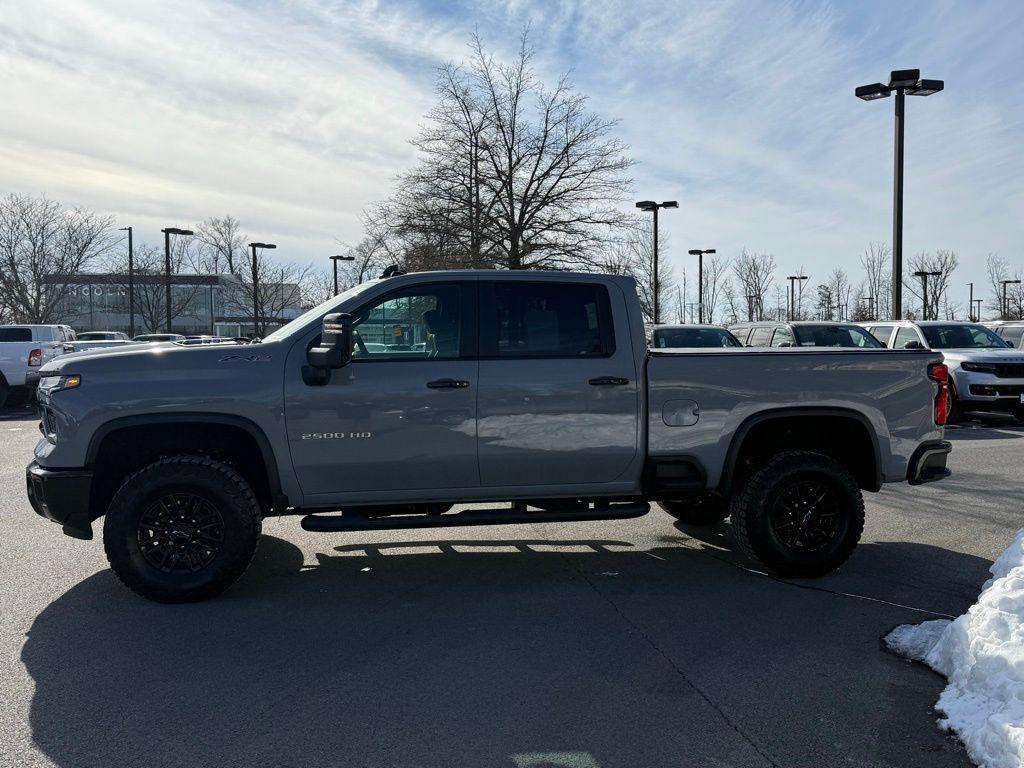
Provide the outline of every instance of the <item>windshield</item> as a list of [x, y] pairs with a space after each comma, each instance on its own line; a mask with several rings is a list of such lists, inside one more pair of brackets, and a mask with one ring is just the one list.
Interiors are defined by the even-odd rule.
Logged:
[[110, 340], [115, 338], [113, 334], [98, 332], [85, 332], [77, 335], [77, 340], [85, 341], [94, 340]]
[[923, 325], [919, 326], [930, 348], [935, 349], [994, 348], [1005, 348], [1009, 346], [1005, 341], [996, 334], [983, 326], [959, 324], [957, 325]]
[[653, 346], [657, 348], [697, 348], [720, 347], [738, 347], [742, 346], [736, 338], [727, 330], [716, 328], [659, 328], [653, 332]]
[[341, 303], [360, 294], [380, 281], [374, 280], [357, 285], [311, 309], [266, 336], [261, 341], [265, 343], [282, 341], [303, 329], [312, 320], [326, 314]]
[[882, 348], [881, 343], [864, 329], [851, 325], [814, 325], [810, 326], [794, 326], [795, 337], [799, 346], [832, 347], [859, 347]]

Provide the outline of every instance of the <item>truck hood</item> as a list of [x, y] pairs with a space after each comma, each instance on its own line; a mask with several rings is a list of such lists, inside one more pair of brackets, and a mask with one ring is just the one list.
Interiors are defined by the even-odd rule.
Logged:
[[213, 367], [219, 359], [228, 355], [237, 355], [241, 351], [250, 356], [265, 345], [235, 345], [229, 344], [207, 345], [184, 345], [173, 342], [156, 343], [138, 343], [121, 346], [92, 349], [62, 355], [45, 364], [41, 369], [41, 374], [66, 372], [71, 373], [80, 373], [84, 370], [125, 371], [166, 367], [169, 362], [173, 365], [189, 367], [206, 362]]

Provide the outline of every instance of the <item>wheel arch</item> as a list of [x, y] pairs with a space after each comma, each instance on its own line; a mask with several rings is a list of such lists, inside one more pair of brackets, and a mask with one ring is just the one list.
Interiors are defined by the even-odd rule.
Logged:
[[[742, 461], [751, 449], [761, 444], [780, 450], [815, 449], [836, 459], [852, 472], [863, 490], [879, 491], [883, 482], [881, 447], [875, 427], [863, 413], [853, 409], [838, 407], [801, 407], [797, 406], [766, 410], [749, 416], [739, 426], [731, 439], [717, 490], [724, 495], [730, 494], [742, 473]], [[844, 445], [838, 450], [822, 437], [824, 430], [810, 428], [813, 423], [820, 423], [822, 419], [828, 420], [833, 427], [839, 426], [841, 431], [834, 433], [834, 440], [851, 437], [860, 442], [859, 448], [870, 448], [870, 461], [865, 461]], [[768, 434], [769, 426], [791, 430], [785, 437]], [[786, 442], [791, 436], [796, 438], [791, 442]]]
[[[278, 465], [272, 445], [263, 430], [251, 420], [241, 416], [195, 412], [179, 412], [164, 414], [145, 414], [116, 418], [102, 424], [92, 435], [86, 453], [86, 466], [93, 471], [98, 482], [94, 482], [91, 501], [92, 519], [99, 517], [116, 488], [112, 488], [102, 482], [104, 466], [103, 452], [114, 450], [114, 441], [118, 436], [138, 438], [153, 432], [157, 433], [155, 444], [147, 447], [146, 455], [133, 462], [137, 466], [158, 458], [168, 452], [174, 453], [189, 452], [192, 445], [178, 445], [165, 451], [161, 449], [166, 445], [181, 440], [179, 429], [186, 428], [204, 430], [207, 435], [217, 435], [223, 440], [218, 447], [230, 446], [228, 452], [239, 458], [258, 458], [259, 468], [248, 465], [238, 467], [240, 472], [263, 496], [262, 502], [268, 511], [276, 512], [283, 511], [289, 503], [282, 489]], [[201, 454], [210, 449], [208, 445], [197, 444], [195, 452]], [[232, 442], [223, 438], [245, 436], [243, 440]], [[174, 439], [167, 439], [172, 429], [175, 434]], [[115, 478], [125, 473], [114, 473]]]

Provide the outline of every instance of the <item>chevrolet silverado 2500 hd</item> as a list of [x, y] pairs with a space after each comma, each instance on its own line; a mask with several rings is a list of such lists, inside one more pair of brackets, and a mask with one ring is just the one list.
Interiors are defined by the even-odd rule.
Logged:
[[[773, 572], [791, 576], [823, 575], [845, 562], [859, 539], [865, 517], [861, 490], [877, 491], [888, 482], [924, 483], [948, 475], [943, 427], [948, 394], [941, 354], [920, 350], [792, 348], [768, 350], [729, 347], [648, 352], [635, 284], [629, 278], [581, 274], [470, 271], [406, 274], [360, 284], [255, 343], [196, 347], [174, 343], [70, 354], [43, 367], [39, 391], [43, 434], [27, 472], [28, 496], [35, 510], [77, 538], [91, 538], [93, 521], [104, 516], [104, 547], [114, 572], [131, 590], [160, 601], [197, 600], [217, 594], [239, 577], [252, 559], [265, 515], [297, 514], [308, 531], [347, 531], [639, 517], [656, 501], [685, 523], [713, 523], [730, 515], [742, 549]], [[495, 509], [451, 510], [466, 502], [496, 502]]]

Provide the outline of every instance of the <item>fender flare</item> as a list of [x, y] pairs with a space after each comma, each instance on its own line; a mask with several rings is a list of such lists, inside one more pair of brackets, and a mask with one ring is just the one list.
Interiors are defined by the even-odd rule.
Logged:
[[153, 425], [198, 423], [230, 426], [242, 429], [254, 439], [263, 461], [271, 497], [272, 508], [276, 511], [282, 510], [288, 506], [288, 501], [282, 490], [278, 465], [271, 443], [261, 428], [248, 418], [234, 415], [198, 412], [177, 412], [161, 414], [143, 414], [117, 418], [105, 422], [96, 429], [90, 439], [86, 455], [86, 467], [93, 468], [101, 445], [107, 436], [114, 432], [124, 428]]
[[726, 459], [718, 486], [720, 492], [727, 494], [733, 482], [740, 450], [746, 437], [754, 427], [768, 421], [792, 417], [830, 416], [851, 419], [861, 424], [866, 430], [871, 442], [875, 469], [873, 485], [868, 490], [877, 491], [882, 487], [883, 479], [881, 461], [881, 452], [877, 432], [874, 426], [864, 414], [854, 409], [838, 407], [793, 406], [771, 409], [754, 414], [746, 418], [735, 431], [726, 454]]

